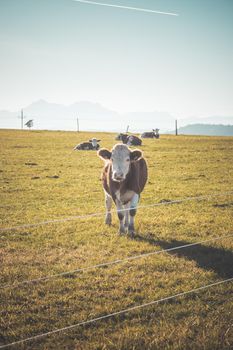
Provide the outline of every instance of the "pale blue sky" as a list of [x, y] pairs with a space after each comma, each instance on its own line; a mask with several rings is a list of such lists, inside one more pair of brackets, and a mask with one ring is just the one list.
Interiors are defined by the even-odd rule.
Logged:
[[233, 0], [105, 0], [101, 2], [121, 5], [148, 8], [156, 10], [179, 13], [178, 17], [167, 16], [78, 3], [71, 0], [0, 0], [0, 109], [17, 110], [40, 98], [53, 102], [67, 104], [82, 100], [98, 102], [109, 108], [121, 112], [162, 110], [179, 117], [222, 115], [233, 115]]

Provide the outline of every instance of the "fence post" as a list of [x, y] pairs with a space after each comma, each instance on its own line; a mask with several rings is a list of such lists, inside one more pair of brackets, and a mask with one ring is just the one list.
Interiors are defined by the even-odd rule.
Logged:
[[178, 135], [178, 131], [177, 120], [175, 120], [175, 135], [177, 136]]

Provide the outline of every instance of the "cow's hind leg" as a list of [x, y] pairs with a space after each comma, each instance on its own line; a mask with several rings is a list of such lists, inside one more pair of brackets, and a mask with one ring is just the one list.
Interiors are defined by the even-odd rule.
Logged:
[[130, 217], [128, 231], [131, 236], [133, 236], [135, 232], [134, 223], [134, 218], [136, 214], [136, 210], [139, 199], [139, 195], [135, 193], [131, 201], [130, 202], [130, 208], [129, 213]]
[[111, 206], [112, 208], [112, 200], [111, 196], [109, 196], [105, 191], [105, 201], [106, 209], [105, 224], [110, 225], [111, 225], [112, 221]]

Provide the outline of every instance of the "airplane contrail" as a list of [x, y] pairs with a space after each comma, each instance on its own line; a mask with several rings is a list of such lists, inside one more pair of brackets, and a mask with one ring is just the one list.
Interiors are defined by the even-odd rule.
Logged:
[[72, 0], [80, 3], [96, 5], [105, 6], [111, 7], [124, 9], [131, 10], [146, 12], [150, 13], [154, 13], [163, 15], [178, 16], [179, 16], [179, 14], [170, 12], [166, 12], [153, 10], [149, 9], [135, 7], [121, 6], [122, 5], [108, 4], [94, 1], [82, 0]]

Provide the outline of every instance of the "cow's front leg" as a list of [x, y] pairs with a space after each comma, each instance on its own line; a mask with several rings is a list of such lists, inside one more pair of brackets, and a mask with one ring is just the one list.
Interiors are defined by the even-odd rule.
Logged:
[[130, 202], [130, 207], [129, 216], [130, 214], [129, 226], [128, 231], [131, 236], [133, 236], [135, 232], [134, 223], [134, 218], [136, 214], [137, 205], [139, 200], [139, 195], [135, 193], [133, 197]]
[[123, 234], [127, 231], [125, 231], [124, 222], [124, 216], [125, 216], [123, 204], [118, 200], [116, 200], [117, 212], [119, 220], [120, 225], [119, 226], [119, 234]]
[[129, 222], [129, 213], [130, 203], [129, 201], [126, 205], [125, 203], [124, 209], [125, 207], [125, 216], [124, 225], [126, 230], [128, 230]]
[[105, 224], [110, 225], [111, 225], [112, 221], [111, 209], [112, 205], [112, 200], [111, 196], [109, 196], [105, 191], [105, 201], [106, 209]]

